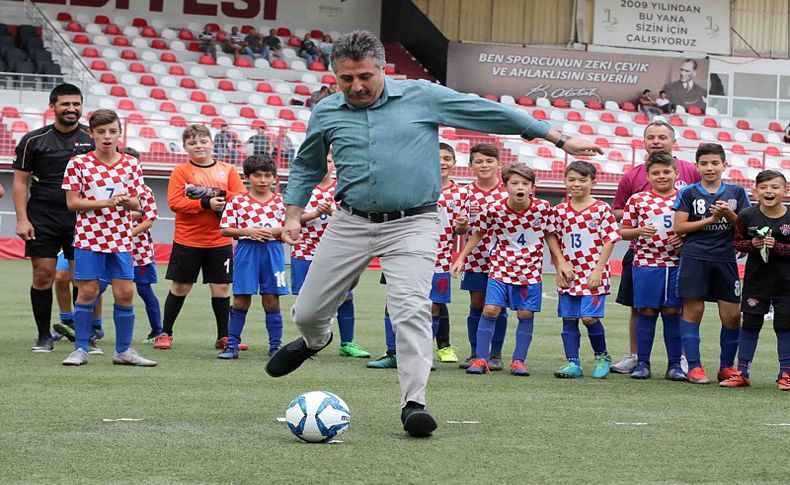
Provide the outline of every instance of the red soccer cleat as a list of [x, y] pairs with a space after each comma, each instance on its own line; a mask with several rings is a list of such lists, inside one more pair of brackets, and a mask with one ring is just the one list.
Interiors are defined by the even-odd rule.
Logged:
[[[215, 343], [215, 349], [219, 350], [223, 350], [227, 345], [229, 340], [227, 336], [216, 340]], [[240, 351], [244, 351], [249, 350], [249, 346], [244, 344], [240, 343], [238, 347], [239, 352]]]
[[704, 367], [700, 366], [689, 370], [687, 374], [687, 381], [694, 384], [709, 384], [710, 382], [706, 374]]
[[751, 382], [749, 377], [744, 377], [741, 372], [736, 370], [735, 373], [726, 379], [720, 382], [720, 387], [749, 387]]
[[780, 378], [776, 380], [778, 389], [784, 391], [790, 391], [790, 376], [787, 372], [783, 372]]
[[740, 375], [740, 373], [736, 367], [726, 367], [719, 370], [717, 376], [718, 382], [722, 382], [736, 375]]
[[163, 333], [156, 337], [154, 341], [154, 349], [167, 350], [172, 349], [173, 337]]

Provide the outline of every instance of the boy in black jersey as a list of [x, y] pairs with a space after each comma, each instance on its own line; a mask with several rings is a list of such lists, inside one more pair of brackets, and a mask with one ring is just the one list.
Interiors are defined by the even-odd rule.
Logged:
[[776, 386], [781, 390], [790, 390], [790, 214], [781, 201], [787, 193], [787, 183], [784, 175], [779, 171], [768, 170], [757, 174], [754, 193], [760, 205], [745, 209], [739, 213], [733, 245], [737, 251], [748, 253], [743, 288], [741, 307], [743, 319], [739, 342], [738, 373], [719, 383], [723, 387], [744, 387], [750, 385], [750, 369], [764, 317], [772, 304], [774, 308], [774, 328], [777, 338], [777, 348], [780, 367]]
[[51, 91], [48, 105], [54, 112], [55, 118], [54, 123], [32, 131], [23, 137], [16, 148], [16, 155], [13, 163], [14, 173], [12, 196], [16, 214], [16, 234], [25, 241], [25, 255], [31, 258], [33, 269], [33, 280], [30, 294], [32, 309], [38, 332], [37, 340], [32, 348], [32, 352], [51, 352], [53, 348], [50, 325], [53, 298], [52, 291], [58, 254], [62, 250], [67, 260], [73, 260], [72, 242], [76, 220], [75, 214], [67, 209], [65, 192], [61, 187], [66, 166], [72, 157], [94, 150], [94, 143], [88, 134], [86, 126], [79, 123], [82, 112], [82, 94], [78, 87], [70, 84], [60, 84]]

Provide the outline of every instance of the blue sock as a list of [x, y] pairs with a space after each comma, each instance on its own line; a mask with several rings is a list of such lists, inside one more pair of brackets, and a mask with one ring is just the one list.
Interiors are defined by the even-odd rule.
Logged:
[[385, 340], [387, 351], [396, 351], [396, 339], [395, 335], [390, 318], [389, 314], [385, 312], [384, 320]]
[[751, 364], [752, 363], [757, 346], [759, 334], [759, 330], [755, 330], [750, 328], [742, 328], [740, 332], [738, 354], [738, 369], [744, 377], [749, 377]]
[[518, 325], [516, 331], [516, 338], [515, 347], [513, 355], [513, 360], [525, 361], [527, 357], [529, 348], [533, 337], [534, 327], [534, 317], [528, 318], [518, 318]]
[[146, 312], [151, 330], [156, 332], [161, 333], [162, 329], [162, 325], [160, 308], [160, 304], [158, 299], [150, 284], [146, 283], [147, 284], [137, 284], [136, 287], [138, 293], [145, 303]]
[[580, 364], [579, 351], [581, 335], [577, 319], [563, 318], [563, 325], [561, 335], [566, 358], [570, 362], [578, 365]]
[[493, 337], [491, 345], [491, 353], [501, 355], [506, 335], [508, 322], [508, 315], [505, 309], [503, 308], [498, 318], [497, 318]]
[[74, 312], [75, 348], [81, 348], [87, 352], [89, 349], [89, 345], [88, 341], [92, 333], [91, 323], [94, 304], [87, 304], [75, 303]]
[[435, 315], [437, 316], [432, 316], [432, 337], [435, 339], [438, 332], [439, 326], [439, 319], [440, 319], [439, 315]]
[[733, 329], [722, 327], [720, 334], [720, 345], [721, 349], [720, 358], [720, 369], [734, 366], [738, 345], [740, 330], [739, 328]]
[[340, 334], [341, 344], [353, 342], [354, 338], [355, 314], [353, 300], [347, 300], [337, 309], [337, 318]]
[[495, 332], [496, 323], [497, 319], [486, 315], [482, 314], [479, 320], [479, 323], [477, 331], [477, 344], [474, 352], [477, 358], [481, 358], [487, 360], [489, 356], [489, 351], [491, 347], [491, 343]]
[[688, 322], [681, 319], [680, 328], [683, 352], [684, 350], [688, 363], [688, 368], [692, 369], [702, 366], [700, 354], [700, 324]]
[[134, 306], [125, 306], [114, 304], [113, 309], [113, 314], [116, 336], [116, 352], [120, 353], [124, 352], [130, 348], [132, 342], [135, 322]]
[[247, 310], [242, 310], [231, 307], [229, 315], [228, 332], [228, 347], [238, 348], [242, 332], [246, 322]]
[[668, 360], [669, 364], [680, 364], [682, 353], [682, 345], [680, 329], [681, 314], [677, 313], [671, 314], [662, 314], [663, 330], [664, 341], [667, 352]]
[[780, 332], [776, 332], [778, 358], [780, 366], [778, 377], [780, 379], [783, 372], [790, 374], [790, 331], [784, 331]]
[[470, 345], [472, 354], [475, 354], [477, 341], [477, 334], [479, 322], [482, 312], [482, 308], [476, 308], [470, 306], [469, 314], [467, 320], [467, 328], [468, 338]]
[[636, 324], [637, 340], [637, 357], [639, 361], [649, 362], [652, 350], [653, 343], [655, 338], [656, 326], [658, 315], [644, 315], [640, 313], [637, 316]]
[[283, 323], [281, 311], [279, 309], [274, 311], [265, 311], [265, 324], [269, 338], [269, 349], [271, 350], [280, 348], [282, 344], [283, 328]]
[[59, 317], [61, 322], [66, 323], [72, 323], [73, 325], [73, 320], [74, 316], [72, 311], [68, 311], [70, 312], [59, 312]]
[[602, 322], [597, 319], [593, 324], [585, 325], [587, 329], [589, 339], [594, 352], [597, 355], [607, 353], [605, 338], [605, 331]]

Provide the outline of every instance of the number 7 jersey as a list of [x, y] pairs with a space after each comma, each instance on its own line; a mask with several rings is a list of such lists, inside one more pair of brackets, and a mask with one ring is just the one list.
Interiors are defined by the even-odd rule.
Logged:
[[613, 243], [620, 240], [617, 223], [612, 211], [606, 203], [596, 200], [588, 206], [578, 211], [573, 208], [569, 202], [561, 203], [554, 207], [551, 225], [553, 226], [561, 247], [565, 259], [572, 265], [575, 275], [570, 288], [558, 288], [559, 293], [576, 296], [595, 295], [604, 295], [609, 293], [610, 285], [610, 274], [608, 261], [602, 273], [602, 284], [594, 290], [590, 290], [587, 285], [589, 276], [600, 259], [604, 243]]

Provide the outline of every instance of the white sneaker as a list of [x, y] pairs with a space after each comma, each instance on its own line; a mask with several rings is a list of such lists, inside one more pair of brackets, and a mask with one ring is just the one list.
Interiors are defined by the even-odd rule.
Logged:
[[637, 363], [637, 354], [627, 354], [624, 358], [614, 365], [611, 366], [610, 371], [615, 373], [626, 374], [631, 373], [634, 369]]
[[76, 350], [72, 351], [62, 363], [62, 365], [71, 366], [79, 366], [88, 364], [88, 353], [81, 348], [77, 348]]
[[687, 359], [685, 355], [681, 355], [681, 359], [680, 363], [681, 369], [684, 373], [688, 374], [688, 363]]
[[153, 367], [157, 365], [157, 362], [152, 360], [146, 359], [141, 356], [134, 350], [130, 348], [121, 353], [115, 352], [113, 356], [112, 363], [118, 365], [128, 365], [148, 367]]

